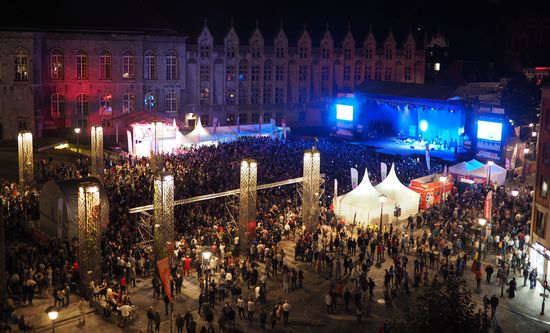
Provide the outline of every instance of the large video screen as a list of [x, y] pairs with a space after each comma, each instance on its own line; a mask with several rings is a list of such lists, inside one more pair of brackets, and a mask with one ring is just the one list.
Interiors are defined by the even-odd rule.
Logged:
[[496, 141], [500, 142], [502, 138], [502, 123], [491, 122], [487, 121], [479, 120], [478, 123], [477, 139], [483, 139], [491, 141]]
[[339, 120], [349, 121], [353, 121], [353, 105], [336, 104], [336, 119]]

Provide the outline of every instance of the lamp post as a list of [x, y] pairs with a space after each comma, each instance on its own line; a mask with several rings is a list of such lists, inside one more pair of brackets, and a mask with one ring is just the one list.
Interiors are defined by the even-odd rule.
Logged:
[[479, 273], [480, 274], [481, 274], [481, 270], [482, 250], [482, 239], [483, 241], [482, 233], [482, 229], [485, 225], [487, 221], [485, 220], [487, 219], [479, 218], [478, 221], [479, 227], [480, 225], [479, 232], [479, 240], [478, 255], [477, 266], [476, 275], [476, 279], [478, 284], [477, 287], [477, 291], [480, 292], [480, 279], [477, 278]]
[[438, 178], [442, 184], [442, 188], [443, 188], [441, 192], [441, 199], [442, 203], [444, 203], [445, 197], [445, 189], [447, 178], [448, 177], [442, 176]]
[[512, 190], [511, 192], [511, 196], [512, 195], [514, 199], [513, 200], [513, 208], [515, 212], [516, 204], [516, 197], [518, 196], [519, 192], [518, 190]]
[[54, 308], [50, 308], [48, 312], [47, 311], [48, 316], [52, 321], [52, 333], [56, 332], [55, 331], [55, 321], [58, 317], [58, 310]]
[[76, 135], [76, 141], [77, 151], [78, 155], [80, 153], [79, 150], [79, 137], [81, 130], [80, 128], [75, 128], [74, 131]]
[[494, 162], [492, 161], [488, 161], [487, 164], [489, 166], [488, 171], [488, 180], [487, 182], [490, 186], [491, 178], [491, 171], [492, 167], [494, 164]]
[[206, 251], [202, 253], [202, 256], [205, 261], [206, 259], [207, 264], [205, 266], [205, 280], [206, 278], [205, 287], [205, 297], [209, 297], [208, 283], [209, 277], [209, 261], [211, 256], [211, 252], [207, 251]]

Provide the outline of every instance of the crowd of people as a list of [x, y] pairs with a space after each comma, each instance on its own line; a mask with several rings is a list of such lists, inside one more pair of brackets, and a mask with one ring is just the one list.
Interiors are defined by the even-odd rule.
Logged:
[[[302, 176], [303, 151], [314, 146], [321, 152], [321, 171], [325, 176], [325, 195], [322, 204], [319, 230], [311, 235], [303, 232], [300, 214], [300, 198], [295, 184], [258, 192], [257, 207], [257, 227], [246, 244], [239, 243], [233, 219], [237, 211], [223, 199], [218, 199], [175, 207], [175, 224], [177, 235], [172, 271], [174, 292], [178, 289], [177, 282], [195, 271], [204, 290], [209, 285], [200, 302], [209, 303], [218, 295], [232, 294], [234, 303], [228, 302], [224, 309], [224, 320], [231, 323], [231, 307], [238, 305], [238, 290], [241, 284], [258, 289], [254, 302], [264, 302], [267, 296], [266, 279], [281, 274], [286, 292], [301, 285], [303, 273], [300, 267], [290, 267], [285, 261], [285, 255], [278, 246], [279, 240], [292, 238], [296, 243], [296, 259], [311, 264], [316, 272], [338, 279], [346, 276], [350, 283], [344, 288], [333, 287], [325, 299], [328, 309], [332, 310], [338, 297], [354, 301], [359, 319], [368, 294], [372, 298], [374, 283], [368, 272], [375, 262], [392, 258], [396, 264], [386, 272], [388, 289], [408, 290], [407, 255], [414, 255], [413, 286], [427, 281], [427, 268], [438, 268], [442, 278], [463, 274], [467, 260], [475, 257], [476, 241], [476, 221], [483, 209], [483, 203], [489, 187], [481, 186], [461, 193], [454, 191], [442, 205], [432, 207], [405, 228], [389, 227], [381, 231], [375, 227], [355, 228], [341, 224], [330, 210], [334, 178], [339, 180], [339, 195], [351, 190], [349, 171], [351, 167], [367, 169], [373, 185], [381, 181], [380, 162], [395, 165], [397, 177], [405, 184], [429, 173], [424, 158], [381, 155], [369, 147], [327, 140], [294, 139], [284, 142], [263, 138], [242, 138], [234, 142], [190, 149], [181, 154], [161, 155], [161, 168], [174, 175], [176, 200], [239, 188], [240, 161], [245, 158], [258, 160], [258, 185]], [[95, 281], [92, 290], [110, 290], [113, 312], [129, 302], [127, 296], [137, 276], [148, 277], [152, 275], [154, 264], [150, 244], [145, 241], [137, 216], [129, 213], [130, 208], [152, 203], [153, 199], [153, 180], [155, 173], [149, 159], [120, 154], [106, 156], [103, 183], [110, 203], [109, 222], [102, 234], [102, 281]], [[76, 254], [77, 241], [73, 240], [53, 240], [45, 244], [10, 243], [8, 252], [9, 298], [14, 303], [32, 302], [33, 292], [44, 293], [51, 289], [67, 296], [73, 292], [80, 279]], [[504, 269], [523, 269], [527, 265], [526, 252], [531, 189], [526, 187], [512, 206], [512, 198], [503, 186], [494, 189], [493, 227], [485, 237], [486, 249], [499, 249]], [[29, 221], [38, 220], [39, 189], [35, 187], [20, 188], [17, 183], [2, 181], [2, 206], [8, 229], [22, 232]], [[40, 181], [76, 178], [87, 175], [89, 161], [80, 157], [72, 164], [57, 164], [50, 160], [40, 160], [38, 171]], [[206, 249], [214, 254], [213, 266], [204, 267], [200, 254]], [[444, 164], [432, 160], [431, 173], [443, 172]], [[285, 302], [279, 302], [271, 313], [284, 315]], [[153, 282], [156, 297], [164, 297], [159, 280]], [[205, 270], [216, 273], [214, 281], [206, 281]], [[244, 251], [247, 255], [245, 261], [240, 261], [237, 254]], [[266, 267], [262, 275], [258, 263]], [[15, 307], [12, 303], [8, 311], [10, 315]], [[147, 220], [151, 229], [154, 222]], [[417, 230], [425, 228], [420, 236]]]

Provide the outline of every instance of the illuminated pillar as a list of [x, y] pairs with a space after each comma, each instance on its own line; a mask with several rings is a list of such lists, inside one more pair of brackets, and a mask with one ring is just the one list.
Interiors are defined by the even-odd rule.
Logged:
[[81, 282], [84, 287], [88, 286], [90, 280], [100, 281], [101, 275], [100, 255], [101, 251], [101, 209], [100, 194], [98, 186], [92, 183], [87, 183], [79, 186], [78, 199], [78, 233], [79, 249], [78, 256], [79, 270], [81, 273]]
[[18, 149], [19, 171], [19, 180], [21, 185], [27, 185], [32, 184], [33, 180], [33, 137], [31, 132], [27, 131], [23, 131], [18, 134]]
[[302, 207], [302, 221], [307, 231], [314, 231], [318, 224], [319, 212], [320, 180], [320, 153], [317, 149], [313, 148], [304, 152], [303, 180]]
[[101, 126], [91, 126], [91, 153], [92, 167], [91, 171], [92, 175], [98, 177], [102, 177], [104, 172], [103, 149], [103, 130]]
[[248, 224], [252, 222], [256, 223], [256, 218], [257, 210], [256, 212], [257, 184], [257, 162], [253, 160], [244, 160], [241, 162], [240, 185], [239, 216], [239, 237], [240, 251], [244, 253], [247, 251], [248, 245]]
[[174, 180], [172, 174], [168, 173], [160, 173], [155, 176], [154, 185], [154, 200], [153, 204], [154, 216], [154, 255], [157, 260], [166, 257], [170, 259], [174, 244], [175, 237], [174, 222]]

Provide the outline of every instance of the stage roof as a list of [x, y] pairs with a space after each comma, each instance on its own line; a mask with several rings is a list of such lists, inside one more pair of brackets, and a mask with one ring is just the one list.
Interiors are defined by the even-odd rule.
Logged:
[[367, 96], [388, 96], [406, 98], [414, 98], [430, 100], [446, 101], [457, 96], [456, 92], [459, 86], [435, 85], [429, 85], [409, 83], [404, 83], [384, 81], [377, 81], [367, 80], [357, 87], [354, 92], [363, 94]]
[[145, 123], [160, 122], [173, 124], [174, 117], [170, 117], [166, 115], [159, 113], [155, 113], [147, 111], [140, 111], [138, 112], [132, 112], [128, 113], [118, 116], [112, 118], [111, 121], [120, 121], [128, 124], [137, 123]]

